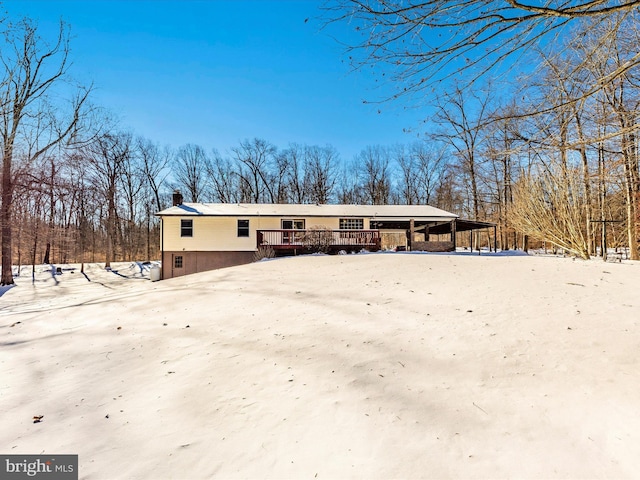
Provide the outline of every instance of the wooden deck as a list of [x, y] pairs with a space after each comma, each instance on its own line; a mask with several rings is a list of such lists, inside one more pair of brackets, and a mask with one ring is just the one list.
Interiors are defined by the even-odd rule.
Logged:
[[341, 250], [350, 251], [358, 251], [362, 249], [373, 251], [379, 250], [381, 245], [381, 238], [379, 230], [281, 230], [257, 230], [257, 247], [269, 247], [280, 253], [291, 253], [321, 251], [336, 252]]

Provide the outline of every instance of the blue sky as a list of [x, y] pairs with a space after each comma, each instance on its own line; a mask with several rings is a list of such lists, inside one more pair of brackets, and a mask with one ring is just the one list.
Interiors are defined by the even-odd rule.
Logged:
[[349, 160], [367, 145], [408, 143], [416, 139], [420, 122], [427, 114], [417, 109], [405, 109], [398, 102], [375, 105], [362, 103], [385, 95], [372, 78], [363, 72], [351, 72], [342, 47], [328, 33], [349, 37], [348, 25], [335, 25], [332, 32], [321, 31], [319, 1], [292, 0], [284, 1], [108, 0], [3, 0], [2, 5], [12, 20], [26, 15], [37, 21], [42, 35], [53, 39], [60, 18], [72, 25], [72, 76], [85, 84], [93, 82], [95, 89], [93, 101], [119, 117], [123, 127], [157, 142], [175, 147], [188, 143], [200, 144], [207, 149], [216, 148], [224, 155], [242, 140], [259, 137], [285, 149], [289, 143], [333, 145], [345, 160]]

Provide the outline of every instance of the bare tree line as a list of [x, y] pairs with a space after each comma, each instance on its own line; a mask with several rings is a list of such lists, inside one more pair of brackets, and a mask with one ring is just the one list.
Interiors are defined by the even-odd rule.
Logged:
[[[413, 204], [431, 204], [464, 217], [497, 222], [501, 249], [524, 247], [529, 238], [544, 241], [588, 259], [605, 245], [627, 247], [632, 259], [638, 259], [640, 180], [638, 160], [638, 96], [636, 2], [604, 2], [528, 6], [510, 1], [501, 14], [524, 10], [521, 27], [540, 29], [549, 15], [554, 26], [585, 17], [598, 17], [589, 29], [576, 28], [563, 36], [559, 51], [537, 50], [540, 67], [515, 80], [519, 87], [508, 90], [498, 82], [470, 87], [468, 82], [451, 82], [452, 87], [435, 96], [433, 113], [420, 139], [406, 145], [366, 145], [353, 159], [344, 159], [332, 145], [274, 145], [262, 138], [245, 139], [225, 154], [189, 143], [175, 149], [136, 136], [87, 103], [91, 88], [75, 87], [65, 110], [55, 103], [57, 87], [68, 80], [68, 26], [61, 24], [59, 38], [51, 42], [38, 37], [36, 27], [27, 20], [6, 27], [5, 45], [0, 54], [4, 69], [0, 87], [3, 152], [1, 222], [2, 246], [2, 284], [13, 283], [11, 264], [62, 262], [146, 260], [158, 257], [159, 223], [154, 214], [169, 205], [170, 192], [178, 188], [190, 202]], [[410, 3], [405, 12], [394, 2], [346, 2], [358, 10], [350, 15], [376, 15], [383, 20], [407, 21], [405, 27], [426, 28], [425, 18], [443, 19], [437, 6], [457, 2]], [[420, 72], [400, 63], [408, 90], [417, 91], [427, 84]], [[447, 52], [439, 49], [424, 61], [446, 61]], [[392, 43], [382, 43], [380, 52], [390, 56]], [[418, 8], [435, 9], [419, 21]], [[455, 57], [464, 51], [464, 42], [449, 52]], [[456, 8], [469, 8], [478, 2], [465, 2]], [[384, 23], [389, 33], [399, 25]], [[385, 58], [373, 56], [368, 61], [383, 62]], [[514, 43], [513, 51], [530, 46]]]
[[348, 24], [361, 36], [347, 46], [350, 61], [357, 68], [365, 67], [389, 80], [393, 94], [373, 101], [388, 101], [403, 97], [420, 105], [425, 97], [433, 100], [436, 110], [427, 136], [450, 145], [450, 154], [456, 157], [458, 191], [464, 204], [461, 211], [474, 218], [492, 219], [498, 223], [502, 248], [526, 244], [529, 237], [548, 242], [587, 259], [608, 244], [627, 247], [631, 259], [640, 259], [638, 244], [640, 240], [640, 188], [638, 164], [638, 54], [640, 2], [633, 1], [538, 1], [485, 0], [428, 2], [416, 0], [330, 0], [325, 3], [328, 26], [337, 21]]

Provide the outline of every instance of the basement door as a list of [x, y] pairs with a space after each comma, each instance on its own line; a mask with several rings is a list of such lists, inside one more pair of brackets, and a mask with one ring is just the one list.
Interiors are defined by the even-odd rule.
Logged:
[[184, 256], [181, 254], [172, 254], [172, 278], [183, 275], [185, 275], [185, 267]]

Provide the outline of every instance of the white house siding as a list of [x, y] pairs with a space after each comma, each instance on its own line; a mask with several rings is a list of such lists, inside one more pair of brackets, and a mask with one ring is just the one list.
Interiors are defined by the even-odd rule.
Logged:
[[[225, 204], [181, 203], [157, 213], [162, 218], [162, 279], [251, 262], [257, 247], [257, 230], [282, 230], [282, 220], [304, 220], [305, 228], [322, 227], [332, 230], [339, 230], [341, 218], [363, 219], [363, 230], [371, 230], [371, 219], [381, 222], [408, 222], [412, 219], [424, 222], [446, 222], [455, 219], [455, 215], [430, 206], [360, 205]], [[406, 246], [406, 231], [402, 230], [385, 229], [382, 233], [382, 248], [391, 248]], [[193, 221], [193, 237], [181, 237], [181, 222], [185, 218]], [[249, 220], [249, 237], [238, 237], [237, 231], [239, 219]]]
[[[184, 217], [163, 217], [164, 242], [163, 249], [167, 251], [246, 251], [255, 250], [256, 242], [255, 229], [250, 220], [250, 237], [237, 237], [237, 218], [221, 217], [184, 216]], [[193, 237], [181, 237], [181, 219], [188, 219], [193, 220]]]
[[[306, 229], [320, 225], [330, 229], [339, 229], [339, 218], [331, 217], [264, 217], [256, 216], [234, 217], [194, 216], [164, 216], [163, 221], [164, 241], [163, 250], [168, 251], [254, 251], [257, 245], [256, 230], [274, 230], [281, 229], [281, 220], [304, 219]], [[181, 219], [188, 219], [193, 220], [193, 237], [181, 237]], [[249, 220], [249, 237], [237, 237], [237, 222], [240, 218]], [[364, 218], [364, 229], [369, 229], [369, 219]]]

